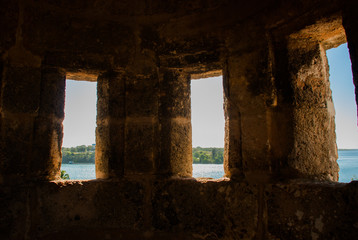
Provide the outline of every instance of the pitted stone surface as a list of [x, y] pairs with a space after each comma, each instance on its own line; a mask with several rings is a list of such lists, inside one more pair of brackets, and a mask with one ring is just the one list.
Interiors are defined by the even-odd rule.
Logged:
[[[5, 0], [0, 2], [0, 138], [0, 239], [196, 239], [200, 240], [229, 239], [354, 239], [358, 230], [357, 215], [358, 183], [338, 184], [337, 149], [335, 139], [334, 109], [329, 82], [328, 66], [325, 51], [347, 41], [351, 57], [354, 84], [358, 87], [358, 6], [355, 0], [333, 1], [314, 0], [280, 1], [207, 0], [175, 1], [108, 0], [104, 1]], [[96, 145], [96, 181], [59, 181], [66, 78], [98, 82]], [[223, 75], [225, 124], [224, 180], [192, 179], [190, 79]]]

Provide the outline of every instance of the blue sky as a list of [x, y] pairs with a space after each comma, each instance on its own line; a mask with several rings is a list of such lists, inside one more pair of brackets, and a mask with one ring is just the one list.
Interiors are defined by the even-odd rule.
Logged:
[[191, 81], [191, 104], [192, 126], [192, 145], [195, 147], [199, 146], [202, 147], [224, 147], [224, 130], [225, 124], [223, 106], [223, 94], [222, 77], [212, 77], [214, 78], [199, 79]]
[[337, 48], [334, 48], [327, 51], [327, 56], [330, 68], [330, 83], [336, 114], [335, 120], [336, 124], [337, 146], [341, 149], [358, 149], [358, 138], [357, 115], [357, 108], [355, 98], [353, 80], [351, 68], [351, 64], [347, 47], [347, 44], [343, 44]]
[[65, 118], [63, 123], [64, 127], [63, 147], [68, 147], [82, 145], [90, 145], [95, 143], [96, 114], [97, 93], [96, 92], [97, 86], [96, 82], [79, 81], [67, 80], [66, 83], [65, 114]]
[[[346, 44], [340, 45], [340, 47], [328, 50], [327, 55], [330, 67], [330, 80], [333, 99], [336, 111], [336, 124], [337, 142], [338, 148], [354, 148], [358, 149], [358, 138], [357, 115], [350, 61]], [[192, 80], [191, 86], [192, 116], [192, 137], [193, 146], [210, 147], [224, 147], [224, 122], [223, 101], [222, 78], [219, 77], [197, 80]], [[66, 80], [66, 96], [63, 147], [82, 145], [89, 145], [95, 143], [96, 111], [96, 82], [91, 82]]]

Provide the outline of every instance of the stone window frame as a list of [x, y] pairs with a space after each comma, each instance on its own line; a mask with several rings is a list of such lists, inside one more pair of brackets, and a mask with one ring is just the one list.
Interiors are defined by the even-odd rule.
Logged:
[[[339, 169], [337, 161], [338, 155], [335, 131], [335, 114], [330, 85], [328, 60], [326, 56], [326, 50], [337, 47], [347, 41], [341, 14], [334, 14], [331, 16], [320, 20], [288, 35], [286, 39], [288, 69], [292, 90], [293, 97], [292, 101], [293, 109], [292, 113], [293, 119], [293, 145], [294, 147], [289, 156], [288, 163], [288, 168], [293, 174], [293, 178], [306, 178], [314, 180], [319, 180], [338, 181], [338, 175]], [[311, 127], [306, 123], [312, 123]]]
[[[226, 142], [229, 140], [226, 137], [228, 128], [227, 130], [226, 122], [228, 114], [227, 113], [227, 100], [226, 102], [227, 97], [227, 93], [225, 90], [224, 74], [224, 70], [222, 69], [217, 69], [215, 70], [211, 70], [207, 71], [197, 72], [190, 74], [190, 84], [191, 86], [191, 81], [200, 79], [204, 79], [214, 77], [220, 77], [222, 78], [221, 82], [223, 86], [223, 99], [224, 119], [225, 123], [224, 124], [224, 148], [223, 163], [224, 175], [220, 178], [227, 178], [227, 175], [226, 175], [228, 164], [227, 154], [225, 154], [227, 146], [230, 144]], [[191, 95], [192, 93], [190, 91], [190, 102], [191, 100]], [[191, 156], [191, 160], [193, 163], [192, 154]], [[190, 105], [190, 112], [192, 110]]]
[[[67, 71], [65, 77], [65, 89], [64, 93], [66, 97], [67, 87], [67, 81], [70, 80], [80, 82], [97, 82], [99, 74], [83, 71]], [[62, 135], [61, 144], [61, 167], [62, 165], [62, 149], [63, 137]], [[95, 173], [95, 178], [87, 179], [82, 179], [88, 181], [97, 179], [96, 172]], [[63, 112], [65, 112], [66, 99], [65, 98], [63, 99], [64, 103], [64, 107]], [[97, 91], [96, 92], [96, 105], [98, 101]], [[96, 129], [94, 129], [95, 133], [95, 143], [96, 141]], [[96, 108], [96, 119], [97, 117], [98, 111]], [[96, 161], [96, 154], [95, 157], [95, 165], [97, 164]], [[65, 120], [65, 115], [62, 122], [62, 125], [64, 120]], [[72, 180], [74, 179], [69, 179]]]

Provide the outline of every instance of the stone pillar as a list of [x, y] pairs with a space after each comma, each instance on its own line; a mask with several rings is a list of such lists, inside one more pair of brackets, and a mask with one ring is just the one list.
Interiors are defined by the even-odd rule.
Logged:
[[269, 62], [268, 48], [265, 45], [249, 51], [243, 52], [239, 55], [232, 54], [227, 61], [227, 68], [224, 74], [225, 104], [226, 131], [225, 156], [225, 162], [224, 164], [226, 175], [234, 179], [241, 179], [244, 177], [248, 180], [254, 182], [265, 182], [269, 180], [272, 168], [272, 158], [271, 154], [272, 150], [270, 140], [272, 133], [272, 121], [271, 110], [274, 106], [273, 95], [273, 91], [270, 80], [270, 75], [268, 70]]
[[97, 118], [96, 141], [96, 178], [115, 178], [123, 175], [124, 159], [124, 142], [125, 134], [124, 130], [125, 126], [125, 84], [126, 78], [124, 73], [114, 72], [108, 72], [98, 76], [97, 89], [98, 100], [97, 105]]
[[302, 42], [302, 40], [291, 39], [288, 45], [288, 67], [290, 83], [293, 89], [292, 108], [293, 106], [293, 120], [292, 125], [293, 145], [291, 153], [288, 157], [288, 167], [300, 177], [325, 180], [338, 180], [338, 173], [339, 169], [336, 160], [338, 156], [337, 153], [334, 118], [335, 114], [329, 83], [328, 61], [325, 54], [325, 50], [317, 43]]
[[131, 72], [127, 76], [125, 86], [125, 119], [124, 146], [125, 150], [124, 157], [124, 175], [147, 174], [155, 174], [157, 165], [156, 161], [158, 158], [160, 149], [159, 138], [160, 140], [158, 114], [159, 106], [159, 79], [158, 72], [154, 64], [139, 61], [136, 66], [142, 66], [133, 68]]
[[64, 71], [54, 68], [42, 68], [41, 85], [41, 92], [38, 115], [35, 120], [34, 128], [33, 149], [33, 154], [31, 162], [31, 173], [35, 174], [38, 178], [46, 180], [54, 180], [60, 178], [60, 168], [62, 160], [61, 148], [63, 136], [63, 127], [62, 123], [64, 119], [65, 86], [66, 77]]
[[346, 1], [346, 4], [345, 9], [343, 15], [343, 23], [345, 30], [348, 43], [348, 45], [352, 67], [353, 79], [355, 87], [355, 91], [357, 107], [357, 116], [358, 114], [358, 31], [358, 21], [357, 17], [358, 11], [358, 5], [357, 1], [350, 0], [352, 1]]
[[1, 97], [2, 106], [1, 135], [1, 171], [5, 182], [10, 181], [43, 180], [54, 180], [58, 178], [60, 173], [62, 134], [62, 123], [64, 116], [64, 104], [65, 76], [64, 72], [54, 69], [44, 69], [28, 67], [23, 67], [6, 66], [4, 75], [3, 84], [4, 93]]
[[243, 161], [242, 150], [241, 131], [242, 133], [241, 124], [241, 113], [238, 107], [230, 96], [229, 83], [229, 72], [224, 72], [223, 80], [224, 90], [224, 103], [225, 125], [225, 134], [224, 157], [224, 167], [225, 175], [232, 178], [243, 178]]
[[[98, 81], [97, 127], [96, 134], [96, 174], [97, 178], [118, 178], [124, 175], [149, 174], [155, 174], [157, 166], [156, 160], [158, 159], [160, 147], [159, 140], [159, 125], [158, 118], [159, 96], [159, 81], [156, 69], [149, 65], [148, 72], [137, 72], [144, 69], [129, 68], [122, 72], [108, 72], [99, 76]], [[143, 64], [138, 64], [138, 66], [143, 66]]]
[[190, 75], [177, 70], [161, 69], [160, 84], [160, 106], [159, 111], [161, 148], [160, 157], [157, 164], [158, 168], [158, 173], [184, 177], [192, 177], [192, 142], [191, 127], [190, 94]]

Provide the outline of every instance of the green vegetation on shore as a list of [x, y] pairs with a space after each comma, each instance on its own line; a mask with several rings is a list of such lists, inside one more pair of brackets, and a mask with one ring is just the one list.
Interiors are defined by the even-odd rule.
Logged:
[[194, 164], [198, 163], [203, 164], [222, 164], [223, 162], [223, 157], [224, 149], [222, 148], [213, 148], [215, 147], [208, 148], [204, 148], [198, 147], [194, 148], [193, 146], [192, 151], [192, 156], [193, 162]]
[[[95, 145], [90, 145], [86, 146], [82, 145], [80, 146], [67, 148], [63, 147], [62, 150], [62, 163], [67, 164], [73, 163], [74, 164], [95, 164]], [[201, 164], [223, 164], [223, 158], [224, 148], [218, 148], [210, 147], [212, 148], [192, 147], [192, 158], [194, 164], [200, 163]]]
[[64, 170], [61, 170], [61, 173], [60, 178], [64, 180], [69, 180], [70, 178], [69, 174]]
[[95, 162], [95, 147], [94, 145], [90, 145], [86, 146], [85, 145], [81, 145], [81, 146], [67, 148], [63, 147], [62, 150], [62, 163], [67, 164], [71, 163], [75, 164], [77, 163], [94, 164]]

